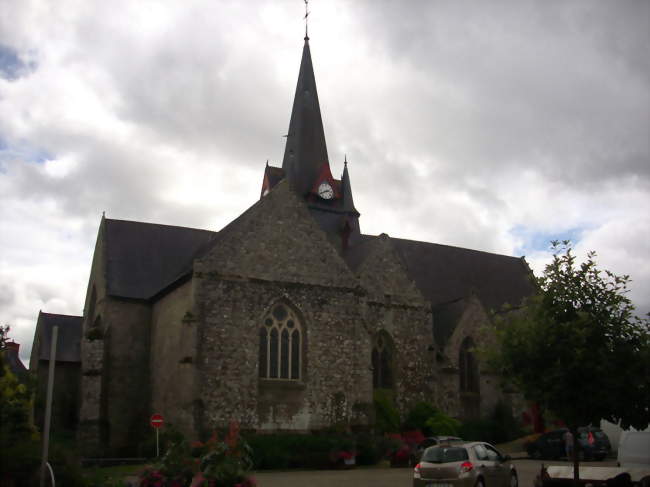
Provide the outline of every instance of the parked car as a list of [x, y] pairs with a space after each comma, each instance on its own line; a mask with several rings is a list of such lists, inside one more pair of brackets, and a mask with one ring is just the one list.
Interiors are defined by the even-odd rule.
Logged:
[[[526, 450], [529, 456], [536, 459], [558, 459], [566, 456], [564, 436], [567, 431], [566, 427], [542, 434], [535, 440], [525, 445]], [[608, 437], [600, 428], [590, 427], [583, 427], [578, 429], [578, 439], [580, 446], [580, 458], [586, 460], [603, 460], [611, 451], [611, 445]]]
[[650, 469], [650, 431], [622, 431], [619, 441], [617, 460], [619, 467], [630, 468], [641, 468]]
[[482, 442], [451, 442], [430, 447], [424, 450], [421, 460], [414, 469], [413, 487], [427, 487], [433, 485], [437, 487], [518, 487], [518, 481], [517, 472], [508, 455], [503, 455], [492, 445]]
[[411, 453], [410, 466], [413, 466], [420, 461], [421, 456], [426, 448], [444, 443], [456, 442], [463, 441], [461, 438], [453, 436], [430, 436], [432, 437], [427, 437], [416, 446]]

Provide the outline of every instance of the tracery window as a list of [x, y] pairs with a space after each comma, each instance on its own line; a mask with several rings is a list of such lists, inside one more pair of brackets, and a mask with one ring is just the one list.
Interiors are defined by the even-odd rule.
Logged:
[[384, 332], [381, 332], [376, 335], [373, 345], [372, 352], [373, 388], [393, 388], [393, 351], [392, 342], [388, 334]]
[[259, 330], [259, 377], [266, 379], [300, 380], [301, 374], [302, 327], [296, 314], [290, 307], [283, 303], [279, 303], [274, 305], [263, 319], [263, 323]]

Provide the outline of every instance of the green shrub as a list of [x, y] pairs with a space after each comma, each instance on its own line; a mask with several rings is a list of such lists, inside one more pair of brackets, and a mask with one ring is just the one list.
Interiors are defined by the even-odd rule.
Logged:
[[248, 436], [247, 440], [252, 450], [254, 468], [258, 470], [269, 469], [311, 468], [320, 469], [336, 466], [340, 461], [341, 453], [356, 454], [356, 463], [362, 465], [369, 465], [376, 464], [385, 454], [383, 439], [368, 433], [360, 433], [356, 435], [328, 433], [307, 435], [306, 434], [274, 434], [252, 435]]
[[513, 418], [510, 408], [505, 404], [499, 401], [488, 418], [463, 423], [460, 429], [460, 434], [463, 439], [470, 441], [486, 441], [494, 444], [507, 442], [517, 438], [523, 433], [517, 421]]
[[374, 391], [373, 400], [375, 415], [375, 431], [380, 434], [391, 433], [395, 433], [399, 432], [400, 426], [400, 419], [399, 412], [396, 407], [394, 401], [394, 395], [392, 391], [385, 389], [378, 389]]
[[271, 434], [269, 435], [258, 435], [247, 438], [253, 453], [253, 460], [255, 469], [317, 468], [327, 468], [330, 464], [330, 456], [331, 452], [341, 448], [342, 444], [340, 436], [328, 434], [318, 435], [286, 434]]
[[428, 436], [432, 434], [428, 425], [427, 424], [427, 420], [440, 412], [433, 406], [424, 402], [420, 402], [415, 405], [408, 413], [404, 422], [402, 425], [402, 430], [405, 431], [420, 430], [423, 434]]
[[357, 435], [356, 436], [356, 450], [357, 454], [356, 461], [357, 465], [373, 465], [378, 463], [383, 457], [385, 453], [385, 449], [382, 448], [383, 445], [382, 438], [369, 433], [362, 433]]
[[85, 482], [82, 473], [80, 458], [75, 450], [61, 444], [50, 442], [50, 447], [49, 462], [54, 472], [55, 478], [57, 485], [63, 485], [67, 487], [85, 487]]
[[430, 435], [440, 435], [459, 436], [465, 439], [460, 433], [461, 427], [461, 422], [453, 418], [438, 410], [426, 421], [426, 423]]

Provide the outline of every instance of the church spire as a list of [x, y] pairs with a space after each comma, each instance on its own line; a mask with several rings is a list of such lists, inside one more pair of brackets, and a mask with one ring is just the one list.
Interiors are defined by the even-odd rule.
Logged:
[[359, 214], [354, 205], [349, 174], [347, 164], [347, 154], [344, 161], [344, 170], [341, 179], [343, 207], [343, 210], [350, 213]]
[[307, 194], [311, 190], [325, 163], [329, 168], [329, 163], [312, 62], [309, 45], [309, 39], [306, 35], [302, 56], [285, 149], [282, 167], [293, 188], [301, 195]]

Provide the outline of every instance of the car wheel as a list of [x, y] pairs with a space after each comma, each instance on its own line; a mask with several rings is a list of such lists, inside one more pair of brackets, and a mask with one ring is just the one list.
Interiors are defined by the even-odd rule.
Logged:
[[509, 487], [518, 487], [518, 480], [516, 472], [511, 472], [510, 481]]

